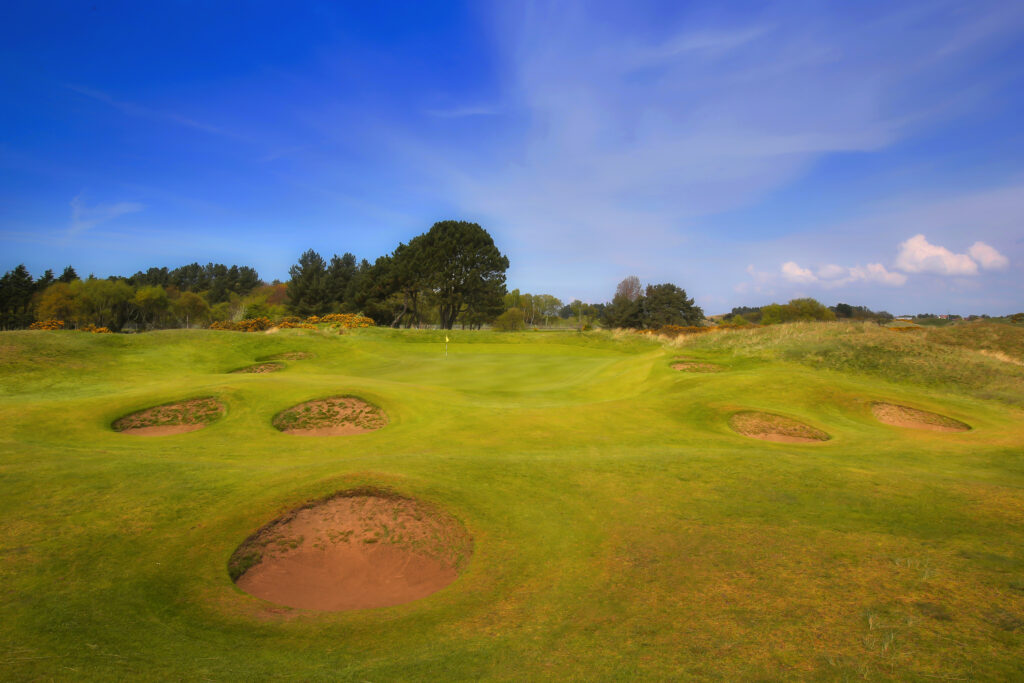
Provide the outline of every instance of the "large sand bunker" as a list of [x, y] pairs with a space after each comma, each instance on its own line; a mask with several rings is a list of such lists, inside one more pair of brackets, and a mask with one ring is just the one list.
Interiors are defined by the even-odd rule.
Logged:
[[877, 419], [886, 424], [902, 427], [945, 432], [959, 432], [971, 430], [970, 426], [957, 420], [939, 414], [895, 404], [876, 402], [872, 404], [872, 412]]
[[278, 362], [265, 362], [255, 364], [232, 371], [232, 374], [263, 374], [275, 372], [281, 370], [286, 366], [282, 363]]
[[273, 424], [277, 429], [290, 434], [324, 436], [357, 434], [382, 428], [387, 424], [387, 417], [381, 409], [359, 398], [351, 396], [339, 396], [315, 400], [300, 404], [283, 411], [274, 417]]
[[453, 582], [473, 551], [471, 537], [457, 520], [420, 502], [379, 491], [348, 491], [325, 501], [297, 509], [268, 524], [244, 542], [233, 555], [229, 563], [230, 574], [240, 588], [250, 594], [280, 605], [323, 611], [335, 611], [392, 606], [426, 597]]
[[154, 436], [182, 433], [199, 430], [221, 417], [225, 411], [224, 405], [214, 398], [206, 397], [155, 406], [123, 417], [113, 422], [112, 427], [115, 431], [127, 434]]
[[730, 427], [738, 433], [752, 438], [785, 443], [812, 443], [825, 441], [830, 438], [828, 434], [811, 426], [788, 417], [755, 411], [742, 411], [734, 414], [729, 421]]

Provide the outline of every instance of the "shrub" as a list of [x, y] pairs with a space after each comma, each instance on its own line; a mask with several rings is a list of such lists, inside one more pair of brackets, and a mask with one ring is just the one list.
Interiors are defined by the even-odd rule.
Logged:
[[48, 331], [64, 329], [65, 325], [64, 321], [51, 319], [51, 320], [40, 321], [32, 323], [29, 327], [30, 330], [44, 330]]
[[511, 331], [522, 330], [526, 327], [524, 312], [517, 308], [510, 308], [495, 319], [493, 326], [494, 329], [500, 331]]

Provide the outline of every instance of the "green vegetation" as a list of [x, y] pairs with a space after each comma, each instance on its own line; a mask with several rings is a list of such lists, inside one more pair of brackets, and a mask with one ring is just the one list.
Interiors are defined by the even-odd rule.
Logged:
[[[0, 669], [8, 679], [367, 680], [421, 679], [1016, 680], [1024, 677], [1024, 368], [1024, 328], [976, 323], [902, 333], [867, 323], [795, 323], [682, 337], [672, 343], [635, 333], [483, 332], [366, 328], [340, 335], [296, 328], [271, 335], [181, 329], [135, 335], [90, 335], [65, 331], [3, 333], [0, 338]], [[341, 490], [389, 489], [455, 516], [473, 536], [473, 552], [456, 582], [419, 602], [368, 611], [318, 613], [282, 608], [249, 596], [233, 585], [227, 562], [248, 537], [283, 513]], [[383, 409], [389, 427], [349, 437], [294, 437], [275, 430], [271, 418], [291, 406], [340, 393], [358, 395]], [[145, 408], [197, 396], [213, 396], [228, 407], [223, 417], [198, 432], [158, 437], [125, 436], [110, 429], [114, 419]], [[730, 417], [743, 410], [786, 416], [829, 433], [825, 443], [787, 444], [744, 438], [729, 428]], [[909, 406], [961, 420], [973, 428], [961, 434], [918, 431], [881, 424], [870, 413], [876, 400]], [[231, 370], [300, 351], [308, 356], [273, 374], [228, 374]], [[722, 367], [717, 373], [677, 372], [670, 365], [678, 356]], [[230, 570], [236, 574], [258, 558], [245, 554]]]

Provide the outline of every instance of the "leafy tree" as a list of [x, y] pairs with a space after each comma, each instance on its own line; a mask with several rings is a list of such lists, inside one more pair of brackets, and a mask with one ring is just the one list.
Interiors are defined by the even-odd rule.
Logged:
[[58, 281], [51, 285], [40, 295], [36, 305], [36, 320], [60, 320], [69, 322], [73, 319], [76, 303], [74, 293], [68, 283]]
[[642, 319], [643, 326], [647, 328], [656, 328], [668, 325], [686, 325], [693, 326], [702, 324], [704, 316], [702, 309], [694, 304], [694, 299], [687, 298], [686, 291], [671, 283], [655, 285], [648, 285], [645, 294], [641, 299]]
[[604, 323], [610, 327], [627, 327], [638, 328], [642, 326], [643, 319], [640, 301], [640, 282], [637, 276], [629, 276], [619, 283], [612, 301], [604, 310]]
[[510, 308], [496, 318], [493, 324], [494, 330], [505, 331], [514, 331], [524, 329], [526, 325], [523, 311], [517, 308]]
[[505, 272], [509, 265], [508, 259], [498, 250], [489, 234], [476, 223], [449, 220], [436, 223], [428, 232], [417, 239], [423, 255], [423, 262], [426, 269], [426, 284], [433, 292], [437, 300], [440, 324], [443, 329], [451, 329], [463, 308], [467, 306], [479, 308], [496, 294], [500, 297], [504, 294]]
[[210, 311], [210, 306], [202, 297], [195, 293], [186, 291], [181, 293], [179, 297], [172, 303], [172, 310], [179, 321], [185, 324], [186, 328], [191, 327], [192, 324], [200, 322], [208, 318]]
[[333, 255], [327, 268], [325, 281], [326, 297], [336, 311], [340, 311], [344, 309], [348, 287], [357, 272], [357, 264], [356, 257], [350, 253], [346, 253], [342, 256]]
[[138, 313], [140, 321], [146, 326], [154, 326], [166, 314], [170, 307], [170, 302], [165, 289], [159, 285], [142, 286], [134, 292], [133, 303], [134, 307]]
[[302, 254], [297, 264], [293, 265], [289, 270], [291, 278], [288, 284], [288, 292], [291, 310], [297, 314], [305, 316], [323, 314], [328, 312], [329, 303], [326, 285], [327, 273], [326, 264], [323, 258], [315, 251], [311, 249]]

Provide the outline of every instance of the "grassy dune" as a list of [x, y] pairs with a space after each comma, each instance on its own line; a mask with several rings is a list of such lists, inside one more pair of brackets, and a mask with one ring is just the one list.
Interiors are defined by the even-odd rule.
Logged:
[[[1024, 380], [1024, 330], [1007, 326], [961, 326], [905, 334], [859, 325], [796, 325], [695, 337], [673, 346], [631, 335], [455, 332], [445, 361], [442, 333], [367, 329], [339, 337], [294, 329], [273, 335], [177, 330], [133, 336], [31, 331], [0, 334], [0, 675], [14, 679], [470, 679], [611, 678], [1001, 680], [1024, 679]], [[304, 501], [355, 486], [387, 487], [441, 507], [461, 520], [473, 536], [475, 553], [455, 583], [420, 601], [396, 607], [340, 613], [317, 613], [278, 607], [244, 594], [229, 580], [227, 559], [253, 530]], [[271, 426], [273, 415], [303, 401], [352, 393], [384, 409], [390, 422], [380, 431], [341, 437], [292, 437]], [[201, 396], [215, 396], [228, 406], [224, 418], [197, 432], [157, 438], [114, 433], [112, 421], [141, 408]], [[740, 437], [729, 428], [729, 416], [742, 409], [792, 417], [831, 435], [821, 444], [779, 444]], [[871, 401], [899, 403], [947, 415], [974, 427], [964, 434], [917, 431], [880, 424], [871, 416]], [[273, 374], [225, 374], [286, 350], [313, 354]], [[669, 368], [679, 355], [719, 364], [721, 373], [685, 373]]]

